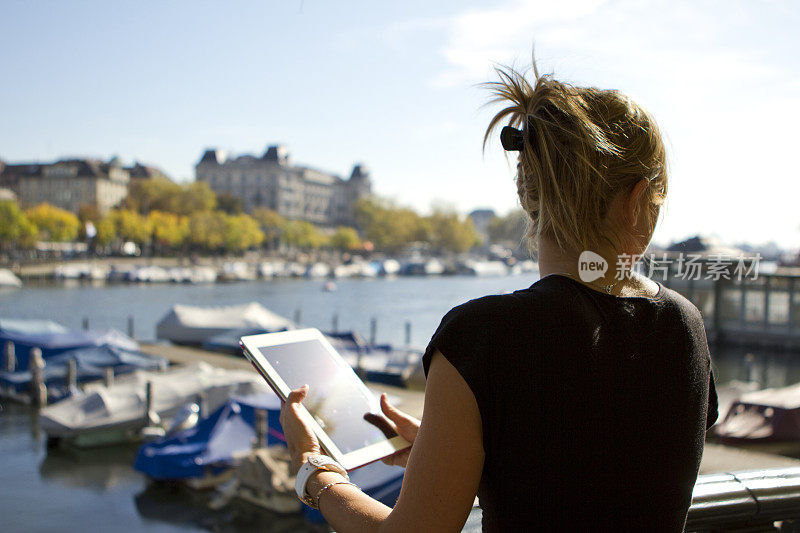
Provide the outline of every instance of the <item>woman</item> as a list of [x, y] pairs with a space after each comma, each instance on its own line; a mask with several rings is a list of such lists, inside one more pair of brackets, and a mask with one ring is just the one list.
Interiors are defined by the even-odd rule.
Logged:
[[[519, 152], [516, 182], [520, 202], [529, 218], [528, 241], [538, 252], [541, 279], [524, 291], [475, 299], [448, 312], [422, 357], [427, 376], [423, 419], [420, 423], [381, 400], [383, 412], [413, 448], [387, 462], [407, 466], [401, 493], [393, 510], [367, 496], [334, 471], [315, 470], [305, 489], [336, 531], [460, 531], [477, 494], [483, 510], [483, 531], [564, 530], [682, 531], [702, 453], [705, 433], [717, 418], [716, 397], [701, 313], [681, 295], [632, 271], [630, 258], [645, 252], [667, 193], [667, 167], [664, 145], [653, 117], [620, 92], [571, 86], [539, 74], [534, 63], [534, 83], [512, 69], [498, 69], [500, 80], [488, 84], [497, 102], [507, 105], [491, 121], [483, 143], [503, 121], [502, 142], [506, 150]], [[281, 414], [295, 469], [320, 450], [317, 441], [296, 413], [307, 389], [293, 391]], [[584, 276], [592, 258], [597, 280]]]

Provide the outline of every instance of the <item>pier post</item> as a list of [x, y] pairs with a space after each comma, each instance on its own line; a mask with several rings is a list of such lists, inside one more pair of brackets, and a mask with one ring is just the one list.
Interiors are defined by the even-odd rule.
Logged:
[[155, 416], [152, 416], [153, 398], [153, 384], [150, 380], [146, 383], [145, 406], [145, 411], [144, 422], [147, 427], [151, 426], [155, 420]]
[[87, 317], [83, 317], [82, 326], [83, 330], [88, 330], [89, 328], [89, 318]]
[[722, 340], [722, 308], [724, 297], [723, 279], [719, 279], [714, 281], [713, 298], [713, 311], [712, 324], [714, 339], [718, 342]]
[[376, 316], [371, 318], [370, 327], [370, 345], [374, 346], [376, 344], [377, 330], [377, 320]]
[[405, 325], [405, 345], [408, 346], [411, 344], [411, 322], [406, 320]]
[[789, 293], [789, 306], [788, 313], [789, 331], [794, 331], [796, 318], [795, 315], [795, 299], [794, 297], [796, 289], [796, 283], [797, 277], [793, 276], [789, 278], [789, 285], [788, 289]]
[[255, 423], [256, 435], [254, 441], [254, 449], [266, 448], [267, 444], [267, 433], [268, 429], [267, 418], [267, 411], [263, 409], [255, 409]]
[[294, 322], [296, 326], [299, 326], [302, 320], [302, 312], [300, 308], [297, 308], [294, 313]]
[[4, 346], [4, 352], [3, 367], [5, 371], [10, 372], [14, 372], [16, 369], [16, 365], [15, 344], [11, 341], [7, 341]]
[[72, 358], [68, 360], [66, 380], [66, 386], [69, 391], [73, 391], [77, 389], [77, 364], [76, 359]]
[[770, 325], [769, 320], [769, 316], [771, 284], [771, 276], [765, 274], [764, 279], [764, 308], [763, 323], [765, 330], [769, 328]]
[[114, 382], [115, 376], [113, 367], [105, 367], [104, 370], [104, 384], [107, 388], [112, 386]]
[[339, 331], [339, 318], [338, 313], [334, 313], [333, 317], [332, 318], [332, 329], [333, 333], [338, 333]]
[[128, 320], [128, 336], [132, 339], [134, 338], [135, 334], [134, 321], [134, 317], [131, 315], [129, 315]]
[[30, 349], [29, 362], [29, 367], [31, 374], [31, 381], [30, 386], [31, 400], [34, 405], [43, 406], [47, 405], [47, 390], [44, 381], [43, 371], [45, 366], [45, 362], [40, 348], [36, 347]]
[[740, 287], [741, 291], [740, 298], [740, 325], [744, 326], [746, 323], [746, 304], [747, 280], [743, 277], [740, 281]]

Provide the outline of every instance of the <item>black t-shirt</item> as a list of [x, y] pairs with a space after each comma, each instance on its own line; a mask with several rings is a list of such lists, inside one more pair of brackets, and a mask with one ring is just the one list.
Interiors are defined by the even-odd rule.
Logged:
[[426, 374], [436, 348], [455, 366], [474, 394], [481, 414], [485, 460], [478, 494], [483, 513], [483, 531], [559, 530], [682, 531], [702, 455], [705, 432], [717, 419], [717, 401], [704, 325], [699, 310], [684, 297], [660, 284], [656, 297], [621, 297], [596, 291], [567, 276], [549, 275], [522, 291], [479, 298], [453, 308], [443, 319], [422, 358]]

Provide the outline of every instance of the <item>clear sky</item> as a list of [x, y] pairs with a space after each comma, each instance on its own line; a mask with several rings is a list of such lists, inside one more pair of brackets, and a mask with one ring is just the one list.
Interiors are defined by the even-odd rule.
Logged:
[[800, 246], [800, 173], [797, 162], [800, 103], [800, 7], [793, 1], [604, 1], [600, 0], [339, 2], [307, 1], [51, 1], [3, 0], [0, 9], [0, 158], [13, 163], [85, 154], [106, 159], [114, 155], [159, 166], [177, 180], [193, 180], [193, 167], [206, 147], [261, 154], [268, 144], [285, 143], [296, 161], [344, 175], [360, 160], [372, 169], [376, 192], [425, 211], [435, 202], [450, 204], [465, 212], [481, 206], [504, 212], [516, 206], [513, 172], [496, 141], [482, 154], [482, 134], [493, 110], [481, 107], [487, 96], [476, 84], [492, 78], [492, 62], [528, 64], [533, 43], [542, 69], [573, 83], [620, 89], [654, 112], [667, 136], [672, 166], [671, 199], [655, 240], [663, 243], [697, 234], [716, 234], [728, 242], [774, 240], [784, 246]]

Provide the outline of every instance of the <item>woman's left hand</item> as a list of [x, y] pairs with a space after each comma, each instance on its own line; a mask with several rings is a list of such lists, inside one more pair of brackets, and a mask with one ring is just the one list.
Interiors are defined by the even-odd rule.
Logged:
[[309, 455], [321, 454], [321, 448], [317, 439], [310, 427], [301, 417], [300, 404], [305, 398], [309, 389], [307, 384], [300, 388], [291, 391], [287, 400], [282, 405], [279, 419], [285, 436], [292, 463], [292, 473], [295, 474], [304, 463]]

